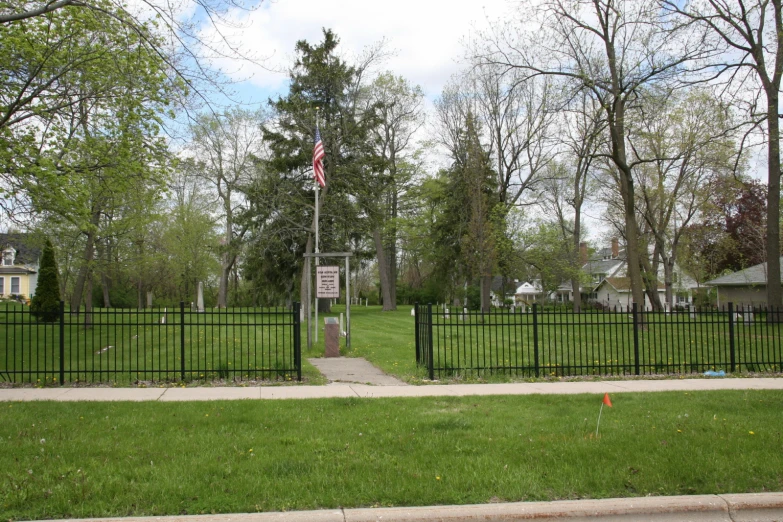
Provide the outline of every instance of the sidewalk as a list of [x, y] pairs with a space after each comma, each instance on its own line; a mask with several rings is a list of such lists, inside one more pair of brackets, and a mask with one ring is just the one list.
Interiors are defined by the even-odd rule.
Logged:
[[783, 378], [717, 378], [713, 379], [688, 379], [529, 383], [483, 384], [374, 386], [350, 383], [335, 383], [324, 386], [296, 386], [149, 388], [12, 388], [0, 389], [0, 401], [32, 401], [37, 400], [60, 401], [198, 401], [252, 399], [259, 400], [337, 398], [355, 397], [363, 398], [505, 395], [560, 394], [593, 394], [635, 392], [734, 390], [783, 390]]

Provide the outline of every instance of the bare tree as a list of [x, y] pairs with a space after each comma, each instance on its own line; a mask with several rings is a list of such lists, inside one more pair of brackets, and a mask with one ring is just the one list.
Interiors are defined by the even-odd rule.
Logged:
[[378, 125], [370, 130], [376, 156], [381, 160], [380, 170], [370, 191], [364, 205], [373, 221], [373, 237], [377, 257], [384, 311], [396, 310], [396, 288], [398, 268], [397, 233], [397, 221], [401, 200], [412, 181], [416, 160], [413, 156], [412, 145], [413, 136], [423, 124], [423, 93], [418, 86], [412, 86], [404, 79], [387, 72], [378, 76], [369, 87], [366, 111], [374, 109], [378, 117]]
[[[695, 26], [706, 29], [716, 45], [725, 45], [728, 49], [713, 62], [717, 74], [726, 74], [730, 82], [741, 84], [748, 96], [753, 101], [750, 106], [751, 120], [764, 115], [767, 124], [766, 129], [768, 174], [767, 215], [766, 243], [767, 247], [767, 304], [772, 307], [783, 307], [783, 291], [781, 287], [780, 246], [780, 180], [781, 176], [780, 155], [780, 91], [783, 74], [783, 8], [781, 0], [738, 0], [731, 2], [720, 0], [705, 0], [683, 3], [667, 0], [661, 0], [663, 8]], [[756, 107], [756, 95], [762, 92], [765, 98], [765, 107]], [[774, 314], [769, 314], [769, 319], [774, 321]]]
[[565, 107], [558, 122], [558, 135], [559, 147], [565, 159], [555, 165], [551, 176], [545, 176], [544, 189], [541, 193], [542, 201], [555, 212], [564, 241], [570, 241], [571, 285], [573, 296], [573, 308], [575, 312], [581, 311], [581, 284], [580, 269], [584, 261], [581, 257], [582, 229], [582, 209], [588, 198], [588, 188], [595, 169], [596, 156], [604, 151], [607, 147], [603, 110], [597, 99], [590, 95], [590, 91], [584, 90], [573, 97]]
[[640, 266], [639, 230], [635, 212], [634, 170], [639, 164], [628, 151], [626, 120], [628, 110], [644, 95], [643, 89], [655, 86], [662, 88], [669, 86], [680, 78], [687, 63], [705, 52], [700, 45], [699, 35], [674, 27], [660, 16], [659, 4], [652, 0], [629, 2], [614, 0], [550, 0], [538, 5], [525, 1], [518, 12], [525, 13], [526, 27], [541, 27], [533, 30], [518, 29], [514, 24], [495, 26], [483, 51], [476, 52], [476, 60], [517, 70], [523, 78], [554, 76], [566, 80], [572, 91], [589, 90], [602, 106], [610, 140], [608, 156], [618, 171], [620, 191], [623, 203], [629, 274], [633, 299], [636, 304], [644, 303], [644, 289]]
[[193, 143], [193, 154], [201, 162], [203, 178], [210, 182], [215, 192], [216, 200], [220, 207], [218, 213], [222, 222], [223, 230], [221, 260], [221, 270], [217, 306], [227, 307], [229, 277], [239, 256], [243, 238], [248, 229], [248, 222], [238, 226], [235, 219], [238, 213], [247, 208], [247, 201], [242, 190], [249, 186], [255, 170], [254, 158], [261, 156], [262, 137], [261, 126], [265, 120], [264, 113], [233, 110], [218, 116], [203, 115], [192, 127]]
[[647, 294], [654, 306], [659, 309], [661, 305], [658, 295], [658, 276], [660, 264], [663, 264], [666, 303], [671, 307], [673, 303], [673, 277], [678, 245], [683, 232], [707, 202], [710, 192], [707, 187], [723, 175], [731, 175], [737, 154], [732, 135], [734, 131], [727, 108], [721, 105], [707, 91], [694, 89], [677, 93], [666, 92], [663, 96], [649, 97], [643, 111], [636, 113], [629, 134], [635, 158], [653, 158], [636, 169], [636, 181], [639, 187], [638, 210], [650, 235], [653, 248], [649, 266], [645, 266]]

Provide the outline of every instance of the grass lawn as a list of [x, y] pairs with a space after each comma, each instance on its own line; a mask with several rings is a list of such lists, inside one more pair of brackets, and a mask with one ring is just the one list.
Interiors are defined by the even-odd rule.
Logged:
[[0, 404], [0, 516], [3, 520], [244, 512], [371, 506], [400, 506], [666, 495], [783, 491], [783, 452], [781, 446], [783, 419], [783, 393], [776, 391], [721, 391], [612, 394], [614, 408], [603, 408], [600, 438], [593, 437], [601, 395], [275, 401], [245, 401], [197, 403], [57, 403], [35, 402]]
[[[274, 382], [295, 381], [292, 320], [290, 312], [283, 309], [247, 309], [209, 310], [204, 313], [185, 312], [185, 326], [183, 332], [179, 309], [136, 310], [94, 309], [91, 328], [83, 328], [84, 312], [79, 317], [67, 315], [63, 332], [65, 381], [70, 382], [107, 382], [122, 385], [181, 379], [182, 354], [181, 343], [185, 343], [185, 380], [191, 382], [268, 379]], [[29, 315], [29, 308], [15, 303], [2, 303], [0, 310], [0, 381], [24, 382], [36, 384], [57, 384], [60, 365], [60, 323], [39, 324]], [[315, 368], [305, 363], [303, 367], [303, 380], [321, 385], [323, 379]]]
[[[382, 312], [382, 306], [374, 306], [366, 307], [353, 305], [351, 309], [351, 325], [352, 342], [351, 351], [345, 350], [345, 339], [341, 337], [341, 354], [351, 357], [363, 357], [384, 371], [405, 381], [415, 383], [427, 378], [426, 369], [417, 367], [415, 356], [414, 317], [410, 315], [412, 306], [401, 305], [395, 312]], [[306, 326], [303, 326], [302, 341], [303, 357], [322, 357], [324, 352], [323, 320], [319, 317], [320, 326], [319, 341], [310, 352], [306, 348]], [[332, 313], [326, 316], [336, 316], [345, 311], [344, 305], [332, 306]]]
[[[487, 328], [483, 330], [473, 323], [466, 335], [463, 321], [453, 314], [448, 318], [438, 317], [435, 338], [435, 366], [446, 369], [438, 374], [441, 381], [497, 382], [534, 378], [532, 314], [522, 315], [514, 326], [508, 325], [508, 318], [488, 315]], [[568, 375], [632, 375], [634, 366], [633, 342], [630, 332], [630, 315], [585, 314], [581, 315], [541, 313], [538, 326], [540, 377], [547, 378]], [[709, 369], [730, 371], [728, 332], [725, 324], [707, 324], [719, 318], [706, 314], [693, 324], [686, 314], [674, 316], [647, 313], [647, 328], [639, 332], [641, 374], [652, 375], [674, 373], [697, 375]], [[352, 350], [341, 352], [349, 356], [364, 357], [386, 372], [408, 382], [419, 383], [427, 378], [427, 371], [415, 364], [414, 318], [410, 314], [412, 307], [403, 305], [393, 312], [382, 312], [380, 307], [352, 306]], [[780, 372], [783, 368], [783, 325], [768, 325], [759, 319], [751, 326], [735, 324], [737, 372]], [[518, 371], [472, 371], [465, 368], [484, 366], [518, 366]], [[323, 355], [323, 336], [321, 332], [318, 345], [306, 357]], [[333, 306], [332, 316], [344, 311], [344, 305]], [[303, 330], [303, 351], [307, 336]], [[748, 361], [767, 361], [754, 364]]]

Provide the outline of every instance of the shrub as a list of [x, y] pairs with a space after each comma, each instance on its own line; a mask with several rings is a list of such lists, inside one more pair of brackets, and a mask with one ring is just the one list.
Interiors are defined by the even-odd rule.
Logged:
[[38, 320], [44, 322], [53, 322], [57, 320], [59, 316], [61, 299], [60, 292], [58, 271], [53, 248], [51, 242], [47, 239], [43, 252], [40, 266], [37, 287], [31, 302], [31, 313]]

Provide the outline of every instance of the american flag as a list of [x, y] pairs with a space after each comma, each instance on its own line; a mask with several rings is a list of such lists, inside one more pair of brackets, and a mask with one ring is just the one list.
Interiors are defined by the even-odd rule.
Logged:
[[315, 140], [315, 144], [313, 154], [313, 166], [315, 179], [322, 188], [325, 187], [325, 177], [323, 161], [325, 154], [319, 130], [316, 127]]

